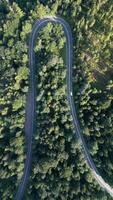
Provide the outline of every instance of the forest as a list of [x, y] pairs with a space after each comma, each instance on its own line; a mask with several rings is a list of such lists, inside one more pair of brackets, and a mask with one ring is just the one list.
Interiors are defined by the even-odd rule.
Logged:
[[[14, 0], [8, 1], [4, 0], [0, 0], [0, 97], [0, 200], [13, 200], [15, 196], [23, 174], [26, 155], [26, 146], [24, 125], [25, 121], [26, 98], [28, 93], [29, 83], [29, 59], [28, 55], [30, 34], [35, 21], [49, 15], [60, 16], [66, 20], [70, 25], [72, 31], [74, 43], [73, 50], [73, 82], [74, 102], [76, 106], [82, 132], [93, 160], [102, 177], [113, 187], [113, 90], [113, 0], [36, 0], [32, 1], [28, 0]], [[112, 200], [112, 198], [101, 188], [92, 175], [91, 171], [85, 160], [81, 147], [80, 141], [76, 138], [69, 106], [67, 99], [66, 68], [66, 40], [63, 29], [61, 25], [48, 23], [38, 34], [34, 50], [36, 62], [36, 86], [37, 90], [36, 99], [36, 130], [34, 134], [32, 166], [28, 186], [24, 198], [26, 200]]]

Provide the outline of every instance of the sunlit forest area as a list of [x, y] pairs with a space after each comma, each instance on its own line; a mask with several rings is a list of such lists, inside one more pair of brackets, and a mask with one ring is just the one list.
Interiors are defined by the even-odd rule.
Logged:
[[[48, 15], [56, 16], [60, 16], [66, 20], [70, 25], [72, 31], [74, 44], [73, 49], [73, 83], [74, 99], [82, 131], [89, 150], [95, 164], [103, 178], [113, 187], [113, 0], [36, 0], [32, 1], [28, 0], [18, 0], [12, 1], [0, 0], [0, 97], [0, 200], [13, 200], [22, 178], [26, 156], [26, 146], [24, 125], [25, 123], [25, 114], [26, 100], [29, 84], [29, 60], [28, 56], [29, 42], [29, 38], [34, 22]], [[66, 66], [66, 39], [61, 25], [48, 23], [38, 34], [34, 50], [36, 62], [36, 86], [37, 90], [36, 99], [36, 130], [34, 134], [32, 167], [30, 177], [24, 200], [110, 200], [112, 199], [99, 185], [93, 177], [91, 171], [84, 158], [80, 143], [75, 134], [70, 110], [67, 99]]]

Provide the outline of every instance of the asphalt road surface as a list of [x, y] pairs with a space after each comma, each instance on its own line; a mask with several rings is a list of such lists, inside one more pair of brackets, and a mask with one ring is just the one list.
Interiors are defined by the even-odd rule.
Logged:
[[72, 81], [73, 65], [73, 39], [71, 30], [69, 25], [64, 19], [60, 17], [47, 16], [42, 19], [38, 20], [34, 25], [30, 36], [29, 45], [29, 66], [30, 70], [29, 85], [29, 91], [26, 106], [26, 112], [25, 131], [25, 135], [27, 146], [27, 152], [25, 165], [24, 172], [22, 179], [17, 192], [16, 195], [15, 200], [22, 200], [25, 192], [30, 174], [31, 163], [32, 159], [32, 150], [33, 136], [35, 124], [35, 118], [36, 96], [35, 71], [35, 56], [34, 47], [36, 39], [40, 29], [45, 26], [48, 22], [54, 23], [58, 23], [62, 25], [66, 39], [66, 57], [67, 77], [67, 93], [68, 101], [73, 120], [74, 127], [75, 133], [79, 140], [80, 140], [84, 156], [91, 170], [94, 177], [102, 188], [105, 190], [113, 197], [113, 188], [110, 187], [103, 179], [99, 174], [99, 173], [91, 157], [84, 139], [79, 123], [75, 106], [73, 95], [73, 85]]

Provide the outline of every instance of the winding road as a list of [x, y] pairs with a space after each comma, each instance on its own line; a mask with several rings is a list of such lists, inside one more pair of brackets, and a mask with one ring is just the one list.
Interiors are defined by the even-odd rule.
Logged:
[[45, 26], [48, 22], [54, 23], [58, 23], [62, 25], [66, 39], [66, 56], [67, 76], [67, 93], [70, 110], [72, 115], [75, 133], [78, 139], [80, 140], [84, 156], [91, 170], [94, 177], [102, 188], [105, 190], [113, 197], [113, 188], [110, 187], [99, 174], [99, 173], [91, 157], [88, 149], [83, 136], [82, 133], [79, 123], [75, 106], [73, 95], [73, 82], [72, 84], [73, 72], [73, 39], [71, 29], [68, 23], [62, 18], [61, 17], [45, 16], [44, 18], [37, 21], [36, 22], [33, 27], [30, 37], [29, 44], [29, 64], [30, 70], [29, 85], [29, 89], [27, 101], [26, 106], [26, 110], [25, 131], [25, 135], [27, 146], [27, 152], [25, 166], [23, 176], [17, 192], [16, 195], [15, 200], [22, 200], [27, 186], [29, 175], [30, 177], [30, 172], [32, 157], [32, 150], [33, 136], [35, 124], [35, 116], [36, 98], [35, 72], [35, 56], [34, 47], [36, 39], [40, 29]]

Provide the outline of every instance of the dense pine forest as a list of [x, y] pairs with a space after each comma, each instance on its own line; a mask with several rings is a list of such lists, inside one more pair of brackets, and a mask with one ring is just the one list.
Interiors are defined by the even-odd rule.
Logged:
[[[26, 155], [26, 146], [24, 125], [25, 121], [26, 98], [28, 93], [29, 81], [29, 60], [28, 56], [29, 42], [29, 38], [33, 25], [35, 21], [42, 18], [47, 15], [61, 16], [69, 23], [72, 31], [74, 43], [73, 50], [73, 80], [74, 100], [77, 110], [82, 131], [89, 150], [94, 162], [103, 178], [113, 187], [113, 0], [36, 0], [32, 1], [28, 0], [18, 0], [12, 1], [0, 0], [0, 97], [0, 200], [13, 200], [15, 196], [23, 174]], [[37, 90], [36, 99], [36, 130], [34, 134], [32, 167], [29, 182], [24, 199], [27, 200], [111, 200], [112, 198], [101, 188], [93, 177], [91, 171], [84, 158], [80, 143], [75, 134], [70, 110], [67, 99], [66, 66], [66, 39], [61, 25], [48, 23], [38, 34], [34, 50], [36, 62], [36, 86]]]

